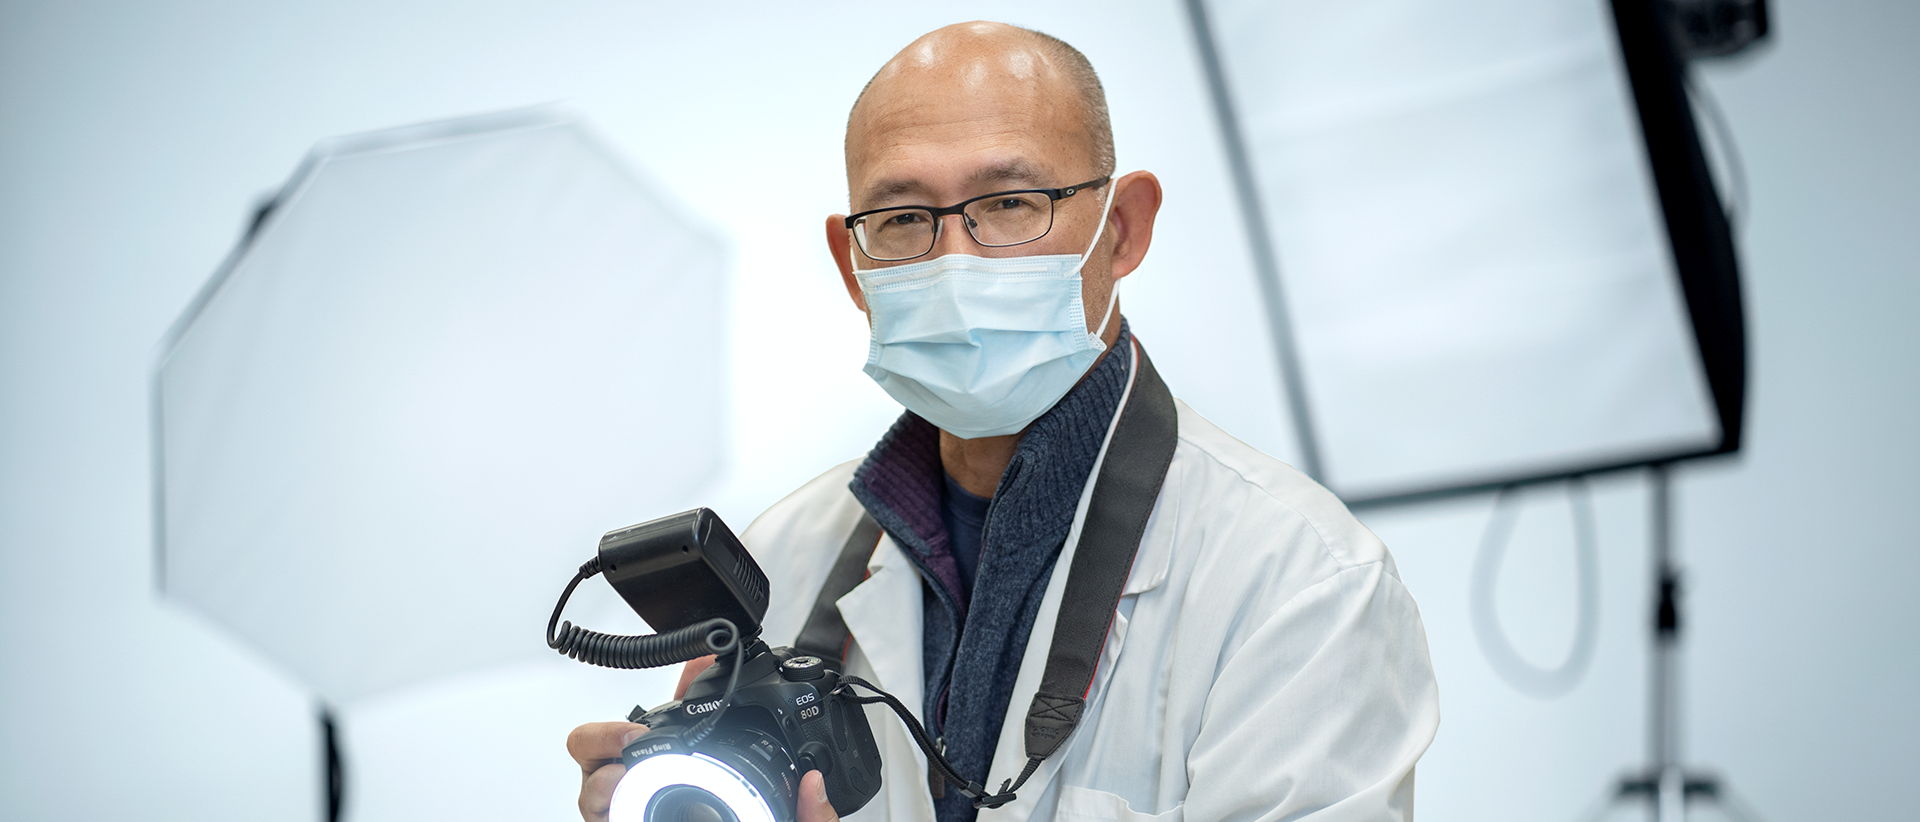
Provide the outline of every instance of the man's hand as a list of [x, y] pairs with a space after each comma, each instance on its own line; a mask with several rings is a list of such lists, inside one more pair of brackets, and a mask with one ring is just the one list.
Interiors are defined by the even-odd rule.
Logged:
[[[612, 794], [624, 772], [620, 761], [623, 748], [648, 730], [645, 726], [628, 722], [601, 722], [579, 726], [570, 733], [567, 743], [568, 750], [582, 769], [583, 779], [578, 805], [585, 822], [606, 822]], [[687, 662], [674, 693], [675, 700], [683, 697], [693, 679], [713, 664], [716, 657], [709, 655]], [[837, 817], [830, 816], [819, 822], [837, 822]], [[803, 817], [799, 822], [814, 822]]]
[[797, 804], [797, 822], [839, 822], [839, 817], [827, 798], [824, 786], [824, 779], [818, 771], [809, 771], [802, 777]]
[[687, 662], [684, 667], [674, 693], [674, 700], [682, 699], [693, 681], [715, 663], [716, 655], [706, 655]]
[[[628, 722], [602, 722], [582, 725], [571, 731], [567, 741], [568, 750], [582, 770], [582, 787], [577, 804], [585, 822], [607, 822], [612, 793], [626, 771], [621, 764], [621, 754], [624, 748], [647, 731], [646, 726]], [[839, 822], [839, 818], [826, 797], [823, 777], [816, 771], [809, 771], [801, 781], [797, 805], [798, 822]], [[705, 656], [687, 663], [675, 692], [675, 700], [683, 697], [691, 681], [714, 662], [714, 656]]]
[[[583, 781], [579, 802], [580, 813], [587, 822], [606, 822], [613, 792], [624, 772], [619, 756], [624, 747], [647, 731], [646, 726], [623, 722], [605, 722], [582, 725], [569, 734], [568, 749], [582, 769]], [[809, 771], [802, 778], [797, 799], [797, 822], [839, 822], [839, 818], [826, 796], [823, 776], [817, 771]]]
[[581, 767], [583, 781], [578, 805], [585, 822], [606, 822], [613, 792], [625, 770], [621, 763], [621, 753], [626, 745], [646, 732], [646, 726], [627, 722], [600, 722], [579, 726], [570, 733], [567, 742], [568, 751]]

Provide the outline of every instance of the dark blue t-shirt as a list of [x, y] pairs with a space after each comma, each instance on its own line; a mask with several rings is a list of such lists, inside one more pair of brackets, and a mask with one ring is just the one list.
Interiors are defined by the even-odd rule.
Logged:
[[941, 516], [949, 538], [949, 550], [960, 573], [963, 599], [970, 599], [981, 557], [983, 528], [991, 498], [977, 496], [968, 491], [950, 476], [943, 473], [944, 483], [942, 494]]

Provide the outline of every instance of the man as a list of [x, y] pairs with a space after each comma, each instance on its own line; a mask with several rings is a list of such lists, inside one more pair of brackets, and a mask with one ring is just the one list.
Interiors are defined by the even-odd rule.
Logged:
[[[913, 707], [961, 776], [996, 790], [1028, 764], [1021, 728], [1050, 649], [1068, 567], [1080, 531], [1110, 512], [1090, 509], [1097, 478], [1136, 461], [1137, 437], [1115, 433], [1159, 383], [1116, 305], [1115, 284], [1142, 264], [1162, 194], [1147, 171], [1117, 177], [1103, 91], [1084, 56], [1052, 37], [995, 23], [943, 27], [909, 45], [875, 75], [851, 112], [845, 148], [852, 214], [827, 219], [826, 237], [853, 303], [866, 313], [874, 340], [866, 370], [908, 410], [865, 459], [837, 467], [768, 510], [742, 536], [776, 586], [763, 633], [770, 645], [793, 643], [844, 544], [867, 517], [884, 530], [867, 563], [868, 577], [835, 602], [850, 634], [845, 666]], [[1296, 471], [1235, 441], [1168, 396], [1167, 459], [1149, 471], [1158, 486], [1115, 607], [1097, 615], [1109, 625], [1077, 723], [1004, 807], [982, 809], [929, 768], [898, 719], [875, 705], [868, 710], [884, 763], [882, 792], [852, 819], [921, 822], [1072, 819], [1153, 820], [1406, 819], [1412, 817], [1413, 767], [1438, 728], [1437, 692], [1417, 610], [1384, 546], [1323, 489]], [[623, 745], [645, 731], [628, 723], [596, 723], [575, 730], [568, 747], [584, 771], [580, 808], [587, 820], [604, 820]], [[817, 773], [801, 780], [799, 822], [836, 822]]]

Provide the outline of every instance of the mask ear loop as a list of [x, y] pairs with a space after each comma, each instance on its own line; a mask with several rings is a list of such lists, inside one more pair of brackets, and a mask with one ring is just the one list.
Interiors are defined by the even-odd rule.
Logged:
[[[1081, 271], [1103, 235], [1105, 226], [1110, 215], [1111, 204], [1118, 181], [1114, 180], [1106, 184], [1107, 192], [1103, 207], [1102, 217], [1094, 237], [1087, 250], [1082, 256], [1080, 267]], [[1092, 333], [1094, 344], [1104, 351], [1104, 332], [1110, 321], [1117, 302], [1117, 282], [1110, 284], [1109, 298], [1103, 318], [1097, 330]]]

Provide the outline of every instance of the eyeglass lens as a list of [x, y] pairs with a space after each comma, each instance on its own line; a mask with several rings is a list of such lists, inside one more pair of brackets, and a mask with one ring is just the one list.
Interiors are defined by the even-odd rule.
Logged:
[[[982, 246], [995, 247], [1015, 245], [1036, 240], [1048, 233], [1053, 217], [1053, 200], [1044, 193], [1019, 192], [995, 196], [965, 204], [962, 220], [973, 239]], [[857, 223], [855, 233], [864, 253], [876, 260], [901, 260], [920, 256], [932, 250], [936, 237], [937, 224], [930, 210], [921, 208], [903, 208], [869, 215]]]

